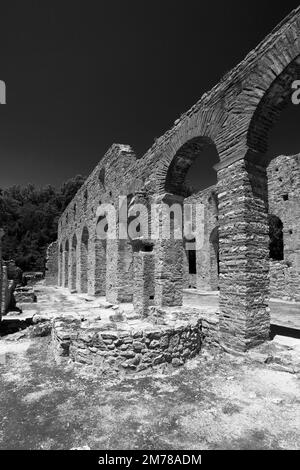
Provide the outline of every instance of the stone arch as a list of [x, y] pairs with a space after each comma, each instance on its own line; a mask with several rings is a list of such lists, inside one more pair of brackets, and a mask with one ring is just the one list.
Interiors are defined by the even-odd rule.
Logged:
[[201, 158], [201, 154], [210, 146], [215, 146], [212, 140], [207, 137], [194, 137], [183, 144], [176, 153], [168, 166], [165, 178], [165, 182], [164, 186], [165, 192], [178, 195], [185, 197], [189, 196], [188, 189], [185, 184], [185, 180], [189, 170], [192, 166], [196, 159]]
[[[288, 103], [288, 101], [292, 99], [292, 85], [295, 80], [300, 79], [300, 50], [299, 55], [286, 66], [276, 77], [265, 92], [262, 98], [257, 104], [250, 123], [247, 136], [247, 142], [248, 148], [262, 154], [266, 154], [268, 147], [268, 140], [270, 131], [279, 120], [281, 113]], [[265, 87], [269, 84], [263, 83], [258, 83], [257, 86]]]
[[[161, 201], [170, 207], [176, 204], [183, 205], [185, 200], [190, 194], [185, 184], [187, 174], [196, 160], [201, 159], [201, 155], [207, 148], [214, 147], [219, 162], [219, 154], [216, 140], [222, 124], [226, 118], [226, 112], [217, 105], [208, 107], [200, 106], [192, 117], [183, 119], [180, 127], [168, 145], [164, 148], [162, 161], [158, 167], [156, 180], [158, 196], [163, 195]], [[182, 293], [184, 285], [184, 270], [185, 264], [183, 239], [174, 239], [173, 235], [175, 219], [177, 227], [181, 220], [179, 209], [174, 221], [170, 220], [171, 240], [161, 240], [156, 247], [156, 258], [155, 267], [156, 285], [155, 302], [161, 305], [182, 305]]]
[[64, 255], [64, 287], [68, 287], [69, 283], [69, 240], [66, 240], [65, 244]]
[[72, 239], [71, 254], [71, 285], [70, 287], [72, 292], [76, 292], [77, 288], [77, 238], [76, 234], [74, 234]]
[[240, 81], [240, 90], [234, 94], [227, 124], [217, 138], [224, 141], [220, 156], [221, 162], [218, 166], [218, 178], [220, 241], [220, 325], [225, 346], [244, 350], [254, 346], [268, 339], [270, 330], [270, 315], [267, 309], [270, 295], [269, 266], [268, 184], [266, 169], [271, 157], [267, 154], [269, 135], [270, 131], [278, 120], [282, 111], [292, 96], [292, 82], [300, 77], [299, 7], [275, 29], [245, 60], [228, 76], [233, 84], [235, 79]]
[[88, 291], [88, 282], [89, 274], [88, 276], [89, 266], [88, 260], [89, 256], [89, 232], [87, 227], [85, 226], [82, 231], [81, 237], [80, 248], [80, 292], [83, 293], [87, 293]]
[[289, 14], [272, 32], [256, 50], [258, 59], [253, 64], [242, 84], [242, 92], [236, 101], [235, 108], [247, 110], [241, 121], [241, 116], [237, 116], [241, 124], [240, 130], [246, 129], [246, 140], [248, 149], [263, 155], [267, 150], [269, 133], [280, 117], [282, 111], [292, 97], [292, 84], [294, 80], [300, 79], [300, 55], [299, 22], [300, 6]]

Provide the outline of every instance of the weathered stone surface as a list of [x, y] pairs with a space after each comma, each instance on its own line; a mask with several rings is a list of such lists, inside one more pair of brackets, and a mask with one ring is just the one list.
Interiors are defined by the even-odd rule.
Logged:
[[[269, 132], [279, 117], [284, 104], [291, 98], [291, 82], [299, 77], [299, 47], [299, 8], [294, 11], [253, 51], [212, 89], [203, 95], [195, 105], [175, 121], [175, 125], [156, 141], [140, 159], [128, 145], [114, 144], [103, 157], [61, 216], [58, 229], [58, 284], [73, 291], [104, 296], [113, 304], [133, 301], [138, 315], [142, 317], [149, 315], [159, 321], [159, 309], [153, 311], [151, 307], [181, 306], [184, 287], [195, 287], [199, 289], [220, 290], [220, 330], [218, 334], [226, 348], [244, 351], [269, 339], [270, 316], [267, 310], [270, 292], [294, 300], [299, 300], [299, 156], [277, 160], [280, 176], [275, 175], [276, 170], [267, 153]], [[196, 273], [190, 272], [183, 239], [151, 237], [151, 230], [136, 241], [128, 237], [99, 240], [96, 234], [97, 210], [101, 200], [119, 206], [119, 197], [123, 196], [128, 216], [132, 201], [139, 201], [148, 207], [155, 203], [161, 219], [165, 220], [164, 207], [176, 203], [182, 206], [189, 198], [185, 184], [187, 173], [202, 151], [213, 144], [220, 160], [216, 168], [218, 180], [217, 186], [206, 190], [190, 199], [195, 205], [200, 201], [204, 210], [202, 225], [204, 232], [204, 243], [196, 255]], [[269, 229], [268, 216], [272, 212], [284, 221], [285, 257], [284, 263], [269, 263]], [[116, 229], [116, 236], [120, 234], [123, 222], [119, 220]], [[177, 347], [175, 339], [169, 346], [171, 351]], [[159, 340], [160, 332], [157, 337], [146, 337], [148, 341]], [[203, 332], [211, 329], [209, 324]]]
[[[154, 329], [145, 333], [158, 339], [144, 338], [138, 330], [130, 336], [116, 330], [109, 333], [99, 331], [95, 333], [93, 327], [83, 326], [79, 320], [69, 319], [64, 322], [63, 318], [53, 319], [52, 340], [57, 357], [68, 356], [74, 361], [79, 363], [99, 365], [106, 370], [113, 366], [114, 370], [139, 371], [154, 367], [174, 361], [175, 368], [181, 365], [188, 359], [199, 353], [202, 343], [201, 319], [196, 319], [191, 316], [180, 327], [175, 323], [173, 327], [169, 325], [162, 325], [160, 330]], [[131, 340], [138, 331], [141, 341]], [[172, 350], [166, 348], [172, 340], [175, 346]], [[192, 336], [195, 341], [190, 341]]]

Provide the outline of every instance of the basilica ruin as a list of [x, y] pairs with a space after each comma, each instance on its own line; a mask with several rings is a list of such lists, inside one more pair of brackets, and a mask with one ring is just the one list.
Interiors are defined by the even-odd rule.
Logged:
[[[151, 336], [138, 331], [131, 331], [132, 338], [127, 341], [137, 353], [159, 350], [155, 356], [157, 363], [189, 357], [199, 351], [203, 329], [201, 307], [211, 298], [214, 305], [206, 319], [206, 335], [228, 350], [246, 351], [270, 338], [270, 299], [278, 298], [287, 302], [300, 303], [300, 155], [271, 158], [268, 152], [269, 132], [280, 118], [281, 112], [291, 98], [293, 82], [300, 78], [300, 8], [294, 11], [254, 50], [191, 108], [175, 122], [173, 127], [157, 140], [144, 156], [138, 157], [129, 145], [114, 144], [105, 154], [60, 218], [57, 241], [48, 248], [46, 283], [68, 289], [73, 293], [102, 297], [111, 305], [132, 304], [136, 315], [143, 320], [158, 312], [162, 317], [175, 310], [178, 318], [186, 318], [186, 324], [172, 331], [169, 324]], [[133, 203], [145, 206], [180, 203], [201, 204], [204, 216], [202, 223], [204, 238], [202, 248], [186, 251], [184, 239], [156, 240], [141, 233], [137, 239], [99, 239], [96, 229], [99, 219], [97, 212], [99, 205], [109, 203], [118, 207], [120, 196], [126, 199], [129, 211]], [[189, 169], [208, 147], [214, 147], [220, 162], [215, 166], [217, 185], [191, 195], [186, 193], [185, 180]], [[122, 343], [118, 330], [102, 334], [103, 348], [115, 351]], [[134, 367], [142, 358], [128, 355]], [[170, 340], [176, 347], [176, 354], [170, 356]], [[71, 324], [69, 330], [78, 329], [79, 325]], [[73, 352], [81, 346], [73, 343]], [[276, 239], [272, 240], [272, 231], [276, 231]], [[94, 353], [98, 346], [90, 343]]]

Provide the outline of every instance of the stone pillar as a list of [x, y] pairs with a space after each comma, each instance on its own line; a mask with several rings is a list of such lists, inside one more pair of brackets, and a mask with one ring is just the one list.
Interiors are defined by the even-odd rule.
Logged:
[[182, 305], [184, 284], [183, 275], [183, 238], [177, 240], [174, 235], [174, 228], [182, 227], [182, 220], [171, 220], [171, 232], [169, 240], [165, 235], [162, 227], [166, 227], [166, 215], [165, 210], [166, 206], [172, 207], [175, 203], [182, 207], [183, 201], [183, 197], [170, 194], [166, 194], [156, 202], [158, 205], [160, 233], [159, 239], [155, 246], [155, 304], [158, 306], [178, 306]]
[[107, 253], [107, 241], [96, 238], [93, 248], [94, 248], [95, 265], [94, 266], [94, 295], [106, 296], [106, 275]]
[[58, 243], [57, 241], [49, 245], [47, 251], [46, 257], [47, 259], [46, 263], [45, 284], [50, 286], [59, 284], [58, 283], [59, 260]]
[[63, 260], [62, 283], [63, 281], [62, 287], [67, 288], [69, 287], [69, 250], [66, 250], [66, 248], [63, 252]]
[[154, 260], [154, 256], [153, 252], [138, 251], [134, 253], [134, 279], [133, 298], [134, 310], [142, 317], [146, 317], [149, 313], [149, 306], [153, 305], [154, 299], [154, 271], [155, 265]]
[[268, 247], [269, 241], [267, 211], [267, 179], [265, 169], [244, 160], [240, 160], [226, 167], [218, 164], [218, 176], [220, 263], [220, 330], [223, 344], [231, 349], [244, 351], [268, 339], [270, 326], [270, 318], [267, 309], [269, 297], [269, 288], [268, 273], [269, 269], [268, 256]]
[[106, 296], [108, 301], [114, 303], [132, 302], [133, 298], [133, 253], [132, 246], [129, 240], [107, 239], [107, 258], [106, 281]]

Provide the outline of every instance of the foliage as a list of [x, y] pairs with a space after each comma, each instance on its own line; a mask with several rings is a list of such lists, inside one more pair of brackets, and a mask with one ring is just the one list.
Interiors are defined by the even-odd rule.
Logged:
[[14, 259], [19, 267], [26, 271], [44, 271], [45, 259], [47, 246], [57, 238], [57, 226], [59, 217], [73, 198], [85, 179], [81, 175], [76, 177], [64, 183], [59, 190], [49, 185], [43, 188], [38, 188], [31, 184], [27, 185], [26, 187], [14, 186], [4, 190], [0, 190], [0, 226], [4, 229], [5, 233], [2, 245], [2, 255], [5, 260]]

